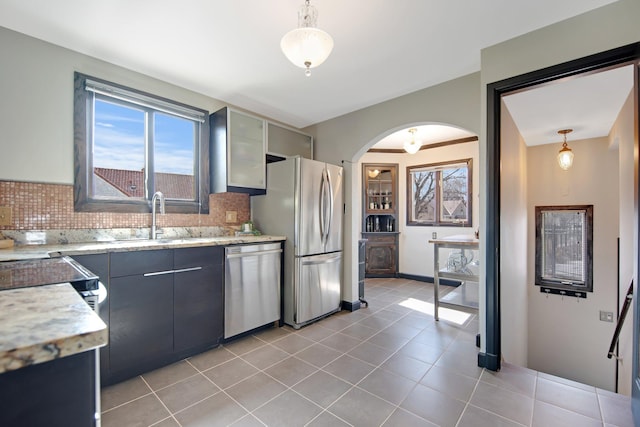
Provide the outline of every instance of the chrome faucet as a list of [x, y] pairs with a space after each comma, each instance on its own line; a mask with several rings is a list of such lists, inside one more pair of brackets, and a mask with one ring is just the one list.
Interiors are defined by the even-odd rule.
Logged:
[[156, 222], [156, 201], [160, 200], [159, 201], [160, 205], [160, 213], [165, 215], [165, 198], [162, 192], [158, 191], [154, 193], [151, 201], [152, 207], [152, 222], [150, 239], [157, 239], [157, 235], [163, 233], [157, 231]]

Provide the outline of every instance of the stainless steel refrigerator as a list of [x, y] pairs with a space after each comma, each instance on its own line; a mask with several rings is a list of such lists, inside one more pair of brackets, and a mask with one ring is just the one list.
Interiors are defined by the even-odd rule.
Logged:
[[343, 167], [298, 157], [294, 157], [267, 165], [267, 195], [252, 196], [251, 201], [253, 222], [265, 234], [286, 236], [284, 259], [284, 322], [297, 328], [340, 309], [341, 298], [343, 209]]

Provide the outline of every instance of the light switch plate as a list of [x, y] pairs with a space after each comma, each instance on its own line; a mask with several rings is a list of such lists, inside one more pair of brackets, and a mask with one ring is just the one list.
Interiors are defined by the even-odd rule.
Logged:
[[11, 207], [3, 206], [4, 207], [0, 207], [0, 226], [8, 226], [12, 224], [12, 209]]
[[613, 312], [606, 312], [601, 310], [599, 313], [600, 317], [600, 321], [611, 322], [613, 322]]

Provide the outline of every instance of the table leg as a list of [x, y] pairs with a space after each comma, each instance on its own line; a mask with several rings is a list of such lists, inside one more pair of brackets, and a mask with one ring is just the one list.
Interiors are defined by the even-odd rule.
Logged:
[[439, 313], [438, 315], [439, 307], [439, 248], [437, 244], [434, 247], [434, 318], [437, 322], [439, 319]]

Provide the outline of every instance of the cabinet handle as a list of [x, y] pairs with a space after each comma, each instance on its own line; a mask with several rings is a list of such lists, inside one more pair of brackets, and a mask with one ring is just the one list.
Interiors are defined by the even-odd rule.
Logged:
[[176, 273], [180, 273], [194, 271], [200, 270], [204, 267], [198, 266], [200, 267], [184, 268], [185, 269], [171, 270], [160, 271], [158, 272], [144, 273], [144, 277], [163, 275], [171, 274]]
[[174, 270], [168, 270], [164, 271], [161, 271], [148, 273], [144, 273], [143, 276], [146, 277], [154, 276], [165, 275], [174, 273]]
[[199, 266], [199, 267], [186, 268], [174, 270], [175, 273], [179, 273], [195, 271], [202, 270], [203, 267]]

